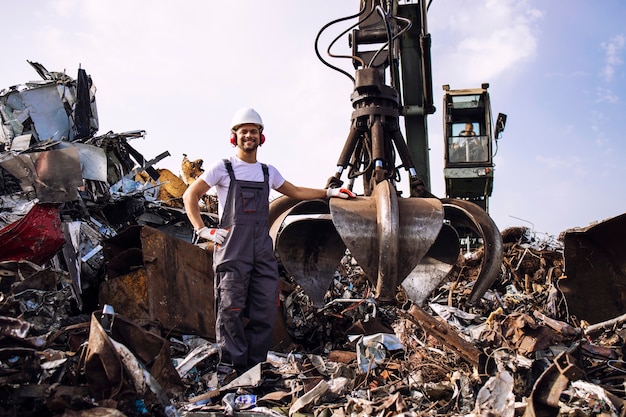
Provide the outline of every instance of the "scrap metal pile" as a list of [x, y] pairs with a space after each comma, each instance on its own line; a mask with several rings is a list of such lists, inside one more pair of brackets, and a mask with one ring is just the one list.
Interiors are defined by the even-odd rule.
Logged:
[[[451, 273], [421, 306], [410, 301], [400, 285], [394, 302], [376, 302], [371, 281], [348, 251], [341, 261], [320, 308], [283, 269], [280, 312], [276, 327], [274, 348], [266, 361], [223, 387], [217, 387], [211, 250], [192, 244], [192, 232], [179, 199], [188, 183], [200, 173], [202, 162], [183, 158], [183, 178], [154, 166], [169, 153], [147, 160], [128, 143], [146, 136], [144, 130], [95, 136], [98, 127], [93, 80], [81, 69], [76, 80], [64, 73], [48, 72], [41, 64], [31, 63], [44, 80], [0, 91], [0, 298], [0, 415], [141, 415], [400, 416], [436, 415], [457, 416], [501, 415], [505, 416], [626, 415], [626, 340], [623, 260], [602, 260], [603, 277], [591, 273], [588, 239], [620, 232], [611, 219], [588, 230], [572, 229], [559, 238], [541, 237], [524, 227], [503, 230], [504, 259], [498, 279], [476, 304], [467, 303], [481, 266], [481, 249], [460, 256]], [[215, 199], [206, 198], [205, 222], [216, 222]]]

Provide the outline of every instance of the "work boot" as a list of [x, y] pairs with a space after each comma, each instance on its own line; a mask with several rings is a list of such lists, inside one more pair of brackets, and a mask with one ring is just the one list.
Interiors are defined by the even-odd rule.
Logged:
[[217, 367], [217, 373], [218, 387], [222, 387], [228, 384], [234, 380], [238, 375], [237, 371], [232, 367], [228, 365], [224, 364], [219, 364]]

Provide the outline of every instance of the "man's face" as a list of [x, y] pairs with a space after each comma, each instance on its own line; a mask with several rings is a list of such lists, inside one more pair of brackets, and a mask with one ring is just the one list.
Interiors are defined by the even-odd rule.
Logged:
[[260, 140], [261, 134], [259, 127], [255, 124], [245, 124], [238, 127], [238, 128], [235, 132], [237, 136], [237, 146], [245, 152], [252, 152], [256, 150], [260, 144]]

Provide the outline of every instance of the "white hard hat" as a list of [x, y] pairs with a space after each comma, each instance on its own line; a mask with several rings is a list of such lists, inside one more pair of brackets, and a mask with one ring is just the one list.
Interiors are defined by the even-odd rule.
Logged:
[[260, 115], [252, 108], [246, 108], [242, 108], [237, 111], [232, 118], [231, 129], [234, 130], [240, 125], [249, 123], [258, 125], [261, 131], [264, 127], [264, 126]]

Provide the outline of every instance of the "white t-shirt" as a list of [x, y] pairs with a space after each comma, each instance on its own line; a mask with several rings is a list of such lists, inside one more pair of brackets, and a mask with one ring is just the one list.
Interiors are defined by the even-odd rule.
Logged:
[[[230, 183], [230, 179], [223, 160], [219, 160], [203, 172], [199, 178], [205, 181], [211, 188], [215, 187], [217, 194], [219, 205], [219, 216], [221, 220], [223, 208], [227, 198], [228, 190]], [[231, 162], [235, 177], [238, 180], [264, 182], [263, 170], [260, 162], [248, 163], [234, 155], [227, 159]], [[275, 190], [283, 185], [285, 180], [276, 168], [272, 165], [266, 164], [268, 166], [269, 178], [269, 188]]]

